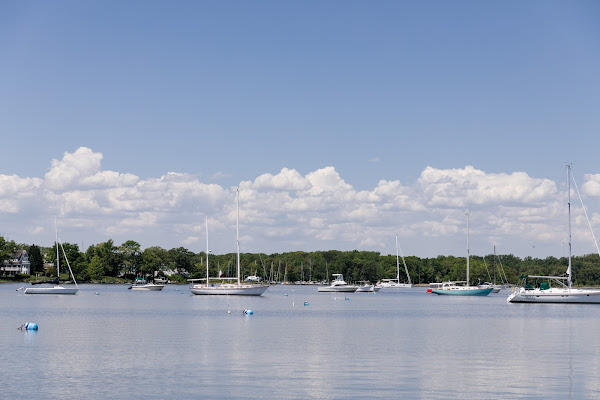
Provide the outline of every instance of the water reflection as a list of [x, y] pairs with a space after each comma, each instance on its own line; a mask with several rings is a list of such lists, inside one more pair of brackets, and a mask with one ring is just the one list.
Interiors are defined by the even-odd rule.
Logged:
[[[120, 398], [166, 399], [170, 398], [321, 399], [386, 398], [421, 399], [588, 399], [599, 398], [599, 339], [595, 333], [597, 305], [509, 305], [501, 294], [479, 299], [457, 299], [427, 295], [422, 287], [401, 293], [352, 294], [348, 297], [317, 292], [315, 287], [274, 287], [259, 298], [191, 296], [183, 287], [167, 286], [161, 293], [130, 292], [123, 285], [105, 286], [83, 285], [78, 296], [41, 298], [10, 293], [10, 285], [1, 286], [0, 337], [7, 349], [0, 354], [1, 365], [16, 366], [3, 373], [3, 398], [22, 396], [22, 367], [27, 366], [27, 375], [35, 377], [26, 390], [40, 399], [62, 398], [68, 389], [70, 397], [92, 399]], [[26, 321], [36, 321], [41, 327], [39, 332], [22, 332], [15, 329]], [[243, 309], [253, 309], [254, 315], [243, 315]]]

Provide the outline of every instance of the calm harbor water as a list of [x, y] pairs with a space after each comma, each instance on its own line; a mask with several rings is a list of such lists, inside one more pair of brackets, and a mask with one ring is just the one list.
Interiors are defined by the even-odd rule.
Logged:
[[[505, 291], [485, 297], [455, 297], [430, 295], [421, 286], [406, 290], [343, 294], [318, 293], [316, 286], [275, 286], [260, 297], [212, 297], [191, 295], [187, 286], [167, 285], [162, 292], [131, 292], [126, 285], [81, 285], [77, 296], [45, 296], [25, 295], [16, 289], [23, 285], [0, 284], [0, 328], [2, 377], [1, 398], [33, 397], [39, 399], [83, 398], [88, 399], [348, 399], [381, 398], [423, 399], [600, 399], [600, 362], [599, 305], [507, 304]], [[25, 322], [36, 322], [40, 328], [36, 333], [17, 330]], [[253, 309], [254, 315], [243, 315], [243, 309]]]

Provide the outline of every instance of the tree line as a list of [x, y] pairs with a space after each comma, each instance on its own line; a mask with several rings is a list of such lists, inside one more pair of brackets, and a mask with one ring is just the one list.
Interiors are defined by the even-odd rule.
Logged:
[[[119, 246], [110, 240], [88, 247], [84, 253], [76, 243], [61, 243], [76, 280], [84, 282], [109, 282], [116, 277], [131, 280], [138, 276], [149, 279], [169, 273], [169, 280], [183, 282], [190, 278], [204, 278], [206, 274], [206, 252], [195, 253], [182, 247], [167, 250], [157, 246], [142, 249], [139, 243], [130, 239]], [[328, 281], [333, 273], [342, 273], [347, 281], [377, 281], [396, 277], [396, 256], [372, 251], [347, 251], [330, 250], [324, 251], [305, 252], [301, 251], [270, 254], [258, 253], [241, 253], [242, 277], [257, 276], [266, 281], [286, 282], [309, 281]], [[472, 255], [470, 259], [470, 283], [497, 281], [518, 284], [522, 275], [564, 275], [569, 259], [552, 257], [542, 259], [527, 257], [522, 259], [511, 254], [495, 256], [491, 254], [484, 256]], [[440, 256], [434, 258], [404, 257], [413, 284], [466, 279], [466, 257]], [[0, 260], [7, 260], [19, 249], [26, 249], [30, 258], [32, 276], [56, 276], [56, 247], [52, 248], [14, 243], [0, 236]], [[596, 254], [572, 257], [573, 284], [581, 286], [600, 285], [600, 257]], [[209, 277], [236, 277], [236, 253], [218, 255], [209, 254]], [[69, 280], [66, 261], [61, 249], [59, 256], [61, 279]], [[406, 281], [403, 260], [400, 258], [400, 281]]]

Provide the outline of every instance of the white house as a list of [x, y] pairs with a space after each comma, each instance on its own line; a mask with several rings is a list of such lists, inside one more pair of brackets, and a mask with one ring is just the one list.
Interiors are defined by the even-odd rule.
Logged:
[[2, 273], [6, 275], [25, 274], [30, 274], [30, 263], [27, 252], [26, 250], [20, 250], [11, 256], [10, 260], [5, 260], [1, 266]]

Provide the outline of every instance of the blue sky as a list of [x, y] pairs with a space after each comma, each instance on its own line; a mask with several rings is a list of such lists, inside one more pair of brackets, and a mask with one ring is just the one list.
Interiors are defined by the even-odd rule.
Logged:
[[[395, 253], [393, 234], [399, 233], [405, 255], [465, 254], [465, 210], [472, 210], [472, 254], [488, 254], [495, 243], [501, 252], [544, 257], [564, 255], [564, 163], [571, 162], [594, 227], [600, 227], [600, 169], [598, 161], [600, 114], [600, 4], [595, 1], [454, 1], [308, 1], [304, 2], [102, 1], [11, 1], [0, 4], [0, 128], [5, 150], [0, 158], [0, 206], [0, 235], [22, 242], [51, 242], [54, 214], [59, 215], [63, 240], [89, 245], [112, 238], [119, 244], [128, 239], [169, 248], [181, 245], [195, 251], [204, 250], [202, 222], [209, 215], [215, 252], [232, 252], [232, 187], [242, 184], [246, 251], [280, 252], [297, 250], [358, 249]], [[576, 254], [596, 251], [591, 239], [577, 238]], [[582, 234], [587, 223], [578, 221]], [[161, 187], [150, 194], [147, 187]]]

